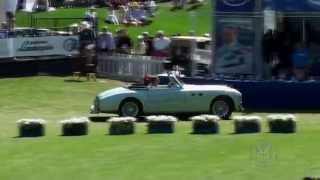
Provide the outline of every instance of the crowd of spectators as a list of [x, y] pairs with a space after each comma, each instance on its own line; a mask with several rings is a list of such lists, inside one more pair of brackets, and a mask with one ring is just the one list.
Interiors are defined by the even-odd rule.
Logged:
[[266, 78], [283, 79], [289, 79], [304, 80], [309, 78], [308, 74], [311, 63], [311, 61], [308, 49], [303, 42], [296, 42], [289, 36], [284, 32], [268, 30], [264, 35], [262, 40], [263, 56], [265, 62], [264, 66], [266, 70], [265, 74], [267, 75]]
[[120, 24], [135, 25], [135, 26], [142, 25], [146, 25], [151, 23], [153, 21], [149, 18], [155, 15], [154, 14], [156, 10], [157, 5], [156, 5], [155, 1], [151, 0], [133, 1], [123, 0], [112, 0], [108, 1], [108, 14], [106, 17], [105, 21], [108, 23], [116, 24]]

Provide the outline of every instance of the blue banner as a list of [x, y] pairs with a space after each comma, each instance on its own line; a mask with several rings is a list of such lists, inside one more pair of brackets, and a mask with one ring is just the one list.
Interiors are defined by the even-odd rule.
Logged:
[[320, 11], [320, 0], [264, 0], [263, 3], [263, 7], [266, 9], [273, 9], [278, 11], [289, 12], [316, 12]]
[[253, 12], [255, 9], [255, 0], [216, 0], [216, 12]]
[[222, 74], [253, 74], [254, 54], [255, 32], [254, 27], [254, 23], [253, 18], [236, 18], [220, 17], [216, 19], [216, 44], [214, 65], [214, 69], [215, 73]]

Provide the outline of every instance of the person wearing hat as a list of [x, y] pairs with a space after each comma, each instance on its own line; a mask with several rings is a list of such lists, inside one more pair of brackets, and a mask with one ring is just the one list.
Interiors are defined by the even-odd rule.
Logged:
[[168, 37], [165, 36], [163, 31], [159, 30], [157, 33], [156, 37], [153, 41], [153, 46], [154, 50], [152, 54], [153, 56], [160, 57], [167, 57], [169, 54], [169, 49], [171, 41]]
[[154, 48], [153, 47], [153, 37], [150, 36], [148, 32], [143, 32], [142, 34], [144, 42], [145, 42], [146, 46], [146, 54], [147, 56], [151, 56]]
[[91, 7], [86, 11], [85, 15], [85, 19], [91, 26], [94, 30], [96, 30], [97, 24], [97, 14], [95, 10], [96, 10], [95, 7], [91, 6], [93, 7]]
[[145, 42], [144, 41], [144, 37], [142, 35], [138, 35], [137, 38], [138, 42], [137, 40], [137, 44], [135, 48], [135, 54], [141, 55], [145, 55], [146, 53], [146, 51], [147, 47]]
[[122, 29], [117, 32], [116, 43], [116, 51], [119, 53], [126, 54], [130, 54], [133, 44], [131, 39], [128, 34], [128, 31], [126, 29]]
[[102, 52], [106, 52], [110, 53], [114, 51], [115, 49], [115, 42], [113, 36], [113, 34], [109, 31], [107, 26], [106, 26], [104, 27], [103, 27], [102, 31], [98, 36], [96, 42], [96, 46], [98, 53]]

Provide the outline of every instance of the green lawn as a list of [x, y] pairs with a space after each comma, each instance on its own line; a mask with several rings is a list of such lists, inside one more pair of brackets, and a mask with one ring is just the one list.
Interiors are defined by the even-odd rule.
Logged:
[[[185, 9], [173, 11], [171, 11], [171, 3], [159, 3], [159, 8], [156, 15], [153, 19], [154, 22], [150, 25], [141, 27], [126, 27], [129, 29], [129, 33], [134, 37], [142, 32], [147, 31], [153, 34], [158, 30], [164, 30], [168, 35], [172, 35], [178, 33], [187, 34], [190, 30], [194, 30], [198, 34], [207, 33], [211, 31], [211, 8], [210, 1], [206, 1], [204, 5], [194, 10], [188, 10], [192, 5], [187, 5]], [[74, 8], [72, 9], [57, 9], [57, 11], [45, 13], [35, 13], [31, 16], [41, 18], [80, 18], [84, 17], [85, 9], [83, 8]], [[30, 26], [30, 20], [31, 14], [20, 12], [17, 15], [17, 26], [23, 27]], [[100, 28], [106, 25], [103, 21], [106, 15], [107, 11], [105, 8], [99, 8], [97, 10], [99, 21], [99, 26]], [[57, 22], [57, 27], [64, 27], [69, 25], [73, 23], [79, 22], [79, 20], [65, 20]], [[39, 23], [38, 27], [53, 27], [55, 22], [51, 21], [45, 21], [41, 20], [37, 22]], [[125, 27], [125, 26], [107, 25], [114, 31], [119, 28]]]
[[[0, 180], [41, 180], [46, 179], [50, 180], [73, 179], [81, 180], [132, 179], [140, 180], [145, 179], [202, 179], [206, 180], [217, 179], [255, 180], [260, 179], [270, 180], [275, 179], [288, 180], [301, 179], [306, 175], [320, 176], [320, 159], [319, 152], [320, 126], [320, 114], [297, 114], [299, 121], [298, 126], [300, 131], [296, 134], [268, 134], [264, 121], [263, 133], [247, 135], [232, 135], [233, 129], [232, 121], [222, 121], [222, 132], [218, 135], [191, 135], [191, 122], [178, 122], [176, 134], [160, 135], [152, 135], [146, 134], [145, 123], [139, 123], [136, 135], [120, 136], [106, 136], [108, 124], [104, 123], [92, 123], [89, 135], [80, 137], [61, 137], [59, 121], [70, 117], [87, 115], [88, 108], [96, 93], [109, 88], [121, 85], [122, 83], [108, 80], [78, 83], [66, 82], [60, 77], [31, 77], [24, 78], [0, 79], [0, 124]], [[14, 138], [18, 135], [15, 121], [21, 118], [43, 118], [48, 120], [46, 137], [38, 138]], [[257, 114], [265, 117], [266, 114]]]

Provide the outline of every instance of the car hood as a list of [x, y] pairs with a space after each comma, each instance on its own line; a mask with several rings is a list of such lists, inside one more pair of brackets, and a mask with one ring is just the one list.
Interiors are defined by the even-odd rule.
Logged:
[[135, 93], [135, 92], [136, 91], [132, 90], [122, 87], [117, 87], [119, 88], [115, 88], [113, 89], [107, 90], [99, 94], [98, 95], [99, 98], [104, 98], [108, 97], [122, 94], [126, 94]]
[[187, 84], [183, 85], [184, 90], [189, 91], [221, 91], [228, 92], [241, 93], [235, 89], [232, 88], [224, 85], [192, 85]]

